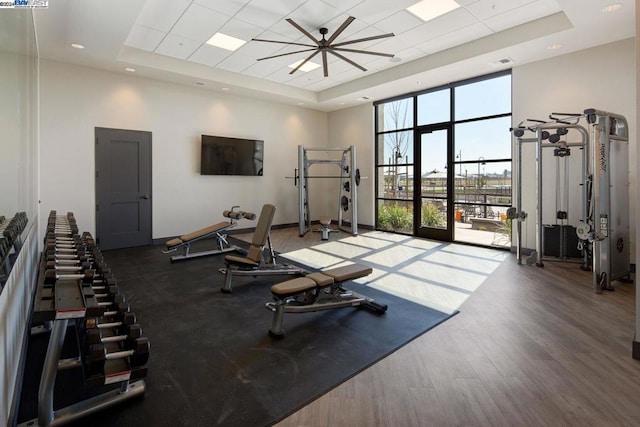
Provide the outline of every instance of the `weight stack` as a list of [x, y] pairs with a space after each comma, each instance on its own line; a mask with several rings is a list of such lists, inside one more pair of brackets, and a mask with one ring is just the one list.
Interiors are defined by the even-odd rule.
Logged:
[[570, 225], [549, 224], [551, 225], [543, 225], [543, 256], [555, 257], [564, 259], [569, 258], [581, 258], [582, 256], [581, 251], [577, 249], [578, 239], [575, 227]]

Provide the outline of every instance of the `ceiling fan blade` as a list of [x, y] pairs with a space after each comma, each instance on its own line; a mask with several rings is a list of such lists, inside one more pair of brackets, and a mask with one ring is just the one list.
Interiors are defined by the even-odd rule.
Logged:
[[263, 39], [255, 38], [250, 39], [253, 41], [265, 42], [283, 44], [291, 45], [295, 45], [309, 47], [317, 47], [314, 45], [301, 43], [293, 42], [280, 41]]
[[319, 47], [320, 43], [316, 38], [290, 18], [288, 18], [285, 20], [295, 27], [309, 38], [315, 42]]
[[326, 50], [322, 50], [322, 55], [323, 67], [324, 77], [328, 77], [328, 69], [327, 52]]
[[350, 15], [343, 23], [332, 35], [327, 41], [327, 44], [331, 44], [349, 25], [356, 19]]
[[300, 53], [305, 52], [314, 51], [312, 50], [317, 50], [317, 48], [312, 48], [310, 49], [306, 49], [292, 52], [275, 55], [261, 58], [258, 58], [257, 61], [263, 61], [261, 60], [271, 59], [284, 56]]
[[314, 52], [299, 64], [291, 71], [290, 70], [289, 74], [293, 74], [307, 62], [311, 59], [316, 55], [317, 55], [320, 50], [316, 48], [315, 52]]
[[388, 33], [386, 34], [385, 34], [374, 36], [359, 39], [353, 40], [337, 43], [332, 45], [332, 47], [336, 47], [345, 45], [350, 44], [368, 41], [374, 40], [391, 37], [395, 36], [395, 34], [393, 33]]
[[394, 54], [390, 54], [386, 53], [369, 51], [352, 49], [344, 48], [338, 48], [332, 47], [329, 49], [334, 49], [338, 51], [350, 52], [353, 53], [365, 54], [381, 56], [390, 58], [395, 56]]
[[350, 64], [363, 71], [367, 71], [367, 69], [358, 64], [335, 51], [333, 50], [328, 50], [328, 52], [341, 59]]

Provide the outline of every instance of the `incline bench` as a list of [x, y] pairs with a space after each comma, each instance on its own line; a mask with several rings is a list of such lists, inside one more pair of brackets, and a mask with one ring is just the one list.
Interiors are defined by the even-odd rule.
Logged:
[[[176, 251], [180, 248], [184, 248], [184, 255], [176, 255], [171, 257], [171, 262], [204, 256], [213, 255], [239, 250], [238, 246], [230, 245], [227, 240], [224, 232], [234, 227], [240, 219], [254, 220], [256, 216], [253, 212], [235, 211], [240, 206], [233, 206], [230, 212], [228, 209], [223, 212], [223, 216], [231, 219], [228, 222], [224, 221], [181, 236], [170, 240], [165, 243], [167, 249], [162, 253], [168, 253]], [[214, 250], [190, 253], [190, 244], [199, 240], [214, 237], [218, 240], [218, 249]]]

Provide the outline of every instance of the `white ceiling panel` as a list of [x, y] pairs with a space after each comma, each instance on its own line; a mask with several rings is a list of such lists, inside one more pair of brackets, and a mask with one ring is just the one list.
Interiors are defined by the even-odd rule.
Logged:
[[296, 0], [251, 0], [245, 7], [236, 14], [236, 18], [263, 28], [267, 29], [300, 6], [300, 2]]
[[466, 7], [466, 9], [474, 15], [477, 19], [484, 20], [490, 18], [533, 2], [533, 0], [480, 0]]
[[166, 35], [166, 32], [144, 27], [138, 25], [134, 25], [125, 42], [126, 45], [148, 51], [153, 52]]
[[230, 51], [206, 44], [203, 44], [200, 48], [193, 53], [188, 59], [189, 61], [194, 62], [212, 67], [214, 67], [219, 64], [223, 60], [231, 55]]
[[485, 20], [485, 24], [494, 31], [498, 32], [515, 26], [559, 12], [561, 10], [555, 0], [539, 0], [516, 9], [514, 9]]
[[216, 33], [224, 24], [228, 22], [230, 18], [223, 14], [219, 13], [207, 8], [193, 3], [176, 23], [170, 33], [174, 35], [191, 39], [203, 43]]
[[408, 46], [420, 44], [421, 43], [449, 33], [458, 29], [478, 23], [478, 20], [463, 8], [460, 8], [453, 11], [426, 23], [420, 26], [398, 35], [397, 37], [403, 40]]
[[398, 34], [405, 32], [415, 27], [422, 25], [423, 21], [412, 14], [404, 10], [402, 10], [386, 18], [381, 20], [375, 24], [376, 27], [384, 32]]
[[384, 19], [418, 2], [418, 0], [366, 0], [347, 11], [349, 14], [366, 23], [372, 25], [383, 19]]
[[156, 49], [155, 52], [156, 53], [180, 59], [185, 59], [187, 58], [200, 47], [201, 43], [182, 37], [169, 34], [165, 38]]
[[350, 9], [363, 2], [365, 0], [324, 0], [322, 1], [338, 9], [342, 12], [344, 12]]
[[493, 33], [484, 24], [478, 23], [451, 32], [418, 45], [415, 47], [425, 53], [430, 54], [437, 52], [484, 37]]
[[[322, 99], [317, 108], [327, 111], [337, 105], [338, 101], [367, 94], [379, 98], [412, 90], [416, 87], [401, 88], [407, 83], [412, 87], [416, 81], [450, 81], [490, 71], [491, 58], [510, 56], [521, 64], [631, 37], [635, 34], [635, 0], [612, 0], [623, 5], [622, 11], [602, 15], [600, 9], [608, 0], [457, 0], [461, 7], [426, 24], [404, 9], [419, 0], [138, 0], [111, 2], [57, 0], [55, 8], [34, 13], [42, 57], [92, 67], [122, 70], [122, 63], [137, 65], [141, 76], [146, 69], [149, 77], [178, 82], [200, 80], [227, 86], [242, 86], [258, 96], [270, 99], [277, 93], [312, 104], [309, 99]], [[295, 42], [315, 47], [315, 43], [285, 20], [290, 16], [316, 38], [320, 39], [319, 27], [327, 27], [330, 37], [350, 15], [356, 18], [334, 42], [338, 43], [393, 32], [395, 37], [345, 45], [345, 48], [395, 54], [401, 61], [390, 62], [388, 58], [343, 51], [344, 56], [370, 69], [364, 72], [329, 54], [329, 78], [323, 77], [321, 68], [310, 73], [299, 72], [290, 76], [288, 65], [309, 56], [311, 52], [296, 52], [307, 48], [286, 43]], [[510, 41], [496, 35], [498, 51], [488, 48], [482, 59], [470, 58], [432, 69], [425, 59], [428, 55], [522, 25], [527, 25], [526, 31], [517, 30], [526, 40]], [[203, 44], [218, 30], [248, 42], [234, 52]], [[88, 47], [80, 53], [68, 47], [70, 37]], [[554, 52], [547, 49], [550, 40], [562, 44], [563, 49]], [[282, 44], [248, 41], [255, 37], [286, 42]], [[222, 69], [225, 73], [209, 74], [201, 65]], [[261, 61], [256, 59], [281, 54], [288, 55]], [[258, 79], [268, 79], [263, 91]], [[282, 83], [281, 90], [273, 91], [275, 82]], [[422, 59], [427, 72], [417, 67]], [[182, 62], [155, 54], [188, 60]], [[312, 62], [321, 63], [321, 56], [316, 56]], [[543, 20], [535, 24], [526, 24], [537, 19]], [[409, 62], [415, 62], [411, 67], [402, 67]], [[476, 66], [481, 59], [485, 68]], [[247, 79], [255, 81], [247, 87]]]
[[137, 25], [167, 32], [172, 28], [175, 23], [189, 6], [192, 0], [176, 0], [174, 1], [147, 1], [136, 21]]
[[[317, 34], [317, 38], [321, 38], [316, 30], [342, 14], [340, 10], [321, 1], [308, 1], [292, 12], [288, 17], [294, 20], [298, 24], [314, 35]], [[333, 28], [329, 30], [332, 32]]]
[[216, 67], [230, 71], [237, 72], [241, 72], [247, 68], [253, 65], [256, 61], [254, 58], [237, 53], [229, 56], [219, 63]]
[[245, 5], [249, 3], [249, 0], [195, 0], [194, 3], [204, 6], [210, 9], [224, 14], [228, 16], [232, 16], [242, 9]]
[[219, 48], [211, 45], [203, 44], [188, 58], [189, 61], [214, 67], [223, 60], [231, 55], [231, 52], [225, 49]]

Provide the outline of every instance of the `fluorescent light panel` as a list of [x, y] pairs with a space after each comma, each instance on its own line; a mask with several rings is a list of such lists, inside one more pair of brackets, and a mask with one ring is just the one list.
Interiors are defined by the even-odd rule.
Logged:
[[237, 38], [218, 32], [211, 37], [206, 43], [210, 45], [232, 51], [236, 50], [246, 43], [246, 41]]
[[436, 18], [460, 7], [460, 5], [453, 0], [423, 0], [411, 6], [407, 10], [419, 18], [426, 22]]
[[[320, 65], [316, 63], [309, 61], [307, 61], [303, 66], [298, 69], [299, 71], [308, 72], [320, 67]], [[294, 63], [289, 65], [288, 67], [294, 69], [304, 60], [299, 60]]]

